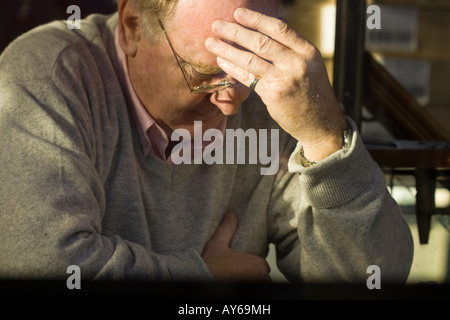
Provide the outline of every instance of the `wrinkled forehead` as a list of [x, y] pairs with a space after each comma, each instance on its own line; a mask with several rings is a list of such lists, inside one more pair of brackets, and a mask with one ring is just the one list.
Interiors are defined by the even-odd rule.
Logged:
[[[236, 8], [243, 7], [249, 8], [255, 10], [261, 9], [268, 6], [269, 4], [275, 2], [268, 0], [178, 0], [175, 10], [178, 19], [184, 19], [191, 24], [201, 24], [213, 20], [220, 19], [229, 21], [233, 21], [233, 13]], [[201, 20], [192, 20], [193, 17], [201, 18]]]
[[278, 13], [273, 11], [278, 7], [278, 0], [178, 0], [173, 17], [173, 21], [175, 25], [188, 27], [193, 32], [200, 33], [206, 29], [210, 29], [211, 24], [216, 20], [221, 20], [234, 22], [234, 12], [237, 8], [242, 7], [247, 8], [267, 14], [272, 15]]
[[[183, 48], [188, 52], [190, 57], [195, 61], [205, 61], [207, 54], [205, 50], [204, 44], [207, 38], [213, 35], [211, 28], [214, 21], [221, 20], [235, 22], [234, 15], [234, 11], [240, 7], [244, 7], [270, 15], [277, 15], [278, 11], [278, 0], [179, 0], [171, 19], [170, 30], [171, 39], [176, 48]], [[208, 60], [212, 63], [214, 57], [210, 56]]]

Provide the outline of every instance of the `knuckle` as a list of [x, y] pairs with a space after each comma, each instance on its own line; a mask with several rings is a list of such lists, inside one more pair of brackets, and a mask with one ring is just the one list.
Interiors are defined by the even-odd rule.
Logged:
[[265, 36], [259, 36], [256, 41], [255, 44], [254, 51], [261, 54], [267, 51], [270, 46], [272, 41], [269, 37]]
[[280, 20], [276, 20], [273, 25], [273, 31], [274, 33], [279, 35], [287, 33], [289, 28], [288, 27], [288, 26], [284, 21]]
[[257, 62], [257, 60], [256, 56], [252, 55], [247, 55], [247, 57], [245, 61], [245, 68], [247, 71], [252, 72], [252, 69], [253, 71]]
[[234, 39], [238, 39], [240, 35], [240, 32], [238, 27], [233, 26], [231, 33], [232, 38]]
[[311, 60], [322, 59], [321, 53], [318, 49], [318, 48], [311, 44], [310, 45], [309, 44], [305, 50], [306, 56], [306, 57], [310, 59]]
[[259, 14], [255, 15], [253, 22], [254, 25], [258, 26], [264, 23], [264, 16], [262, 14]]
[[300, 61], [296, 64], [297, 75], [303, 78], [306, 74], [308, 69], [308, 63], [304, 60]]

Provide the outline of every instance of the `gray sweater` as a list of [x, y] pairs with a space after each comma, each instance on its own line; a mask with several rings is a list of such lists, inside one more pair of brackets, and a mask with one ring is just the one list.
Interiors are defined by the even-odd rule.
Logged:
[[368, 266], [377, 265], [381, 270], [381, 280], [404, 282], [409, 274], [413, 253], [412, 237], [399, 208], [386, 189], [384, 174], [367, 152], [352, 121], [353, 131], [350, 148], [339, 151], [312, 168], [303, 168], [299, 161], [299, 145], [274, 122], [257, 96], [251, 96], [242, 106], [239, 113], [228, 118], [228, 129], [280, 129], [280, 169], [276, 175], [261, 175], [259, 164], [183, 164], [174, 166], [151, 154], [145, 159], [133, 118], [130, 114], [129, 97], [118, 75], [120, 68], [114, 46], [113, 32], [117, 23], [117, 16], [92, 15], [82, 22], [80, 30], [69, 30], [63, 21], [41, 26], [20, 37], [4, 51], [0, 60], [0, 278], [67, 279], [67, 266], [78, 265], [84, 279], [198, 280], [210, 280], [211, 276], [200, 255], [205, 243], [212, 235], [227, 209], [236, 210], [240, 220], [239, 229], [230, 247], [249, 253], [266, 256], [270, 242], [276, 245], [279, 268], [290, 281], [365, 281], [370, 275], [366, 273]]

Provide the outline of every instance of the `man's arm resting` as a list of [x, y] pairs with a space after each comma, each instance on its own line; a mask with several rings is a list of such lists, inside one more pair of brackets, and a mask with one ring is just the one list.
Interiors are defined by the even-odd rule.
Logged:
[[340, 150], [309, 168], [302, 167], [299, 155], [299, 146], [290, 159], [289, 166], [290, 172], [298, 172], [304, 200], [301, 205], [298, 223], [298, 231], [301, 247], [301, 257], [300, 268], [303, 279], [315, 281], [358, 281], [367, 279], [366, 269], [371, 265], [377, 265], [381, 268], [382, 278], [386, 281], [405, 282], [411, 266], [413, 254], [413, 244], [410, 229], [404, 220], [400, 209], [387, 190], [384, 174], [372, 159], [362, 143], [356, 127], [349, 118], [353, 133], [349, 150]]
[[[0, 210], [0, 275], [6, 278], [26, 278], [30, 279], [67, 278], [66, 269], [72, 264], [80, 267], [82, 277], [86, 279], [121, 280], [133, 279], [150, 280], [210, 280], [211, 276], [199, 253], [192, 250], [169, 256], [155, 254], [151, 249], [151, 241], [138, 243], [117, 235], [104, 233], [103, 219], [107, 214], [104, 182], [95, 166], [92, 142], [87, 130], [83, 132], [81, 128], [90, 128], [90, 118], [85, 116], [83, 104], [69, 110], [66, 101], [49, 79], [28, 81], [27, 86], [14, 84], [0, 85], [1, 96], [0, 103]], [[124, 215], [133, 213], [132, 209]]]

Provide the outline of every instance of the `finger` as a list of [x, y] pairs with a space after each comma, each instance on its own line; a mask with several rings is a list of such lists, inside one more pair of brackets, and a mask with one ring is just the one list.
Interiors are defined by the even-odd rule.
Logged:
[[[219, 67], [230, 76], [246, 86], [249, 87], [255, 77], [260, 77], [255, 75], [228, 61], [218, 57], [217, 60]], [[261, 78], [257, 85], [254, 89], [257, 93], [263, 87], [262, 82], [265, 81]]]
[[238, 228], [238, 217], [234, 212], [230, 211], [225, 214], [223, 219], [217, 228], [209, 242], [213, 242], [217, 245], [229, 246]]
[[221, 38], [245, 48], [268, 61], [275, 63], [283, 61], [290, 58], [292, 55], [288, 48], [264, 34], [245, 28], [240, 25], [223, 21], [215, 21], [212, 26], [214, 34]]
[[254, 259], [251, 272], [253, 273], [252, 277], [253, 278], [248, 280], [253, 280], [261, 282], [271, 282], [270, 273], [270, 266], [266, 259], [262, 257], [258, 256], [254, 256], [253, 255]]
[[229, 44], [216, 38], [208, 38], [206, 41], [206, 46], [208, 50], [219, 57], [231, 62], [237, 66], [250, 73], [262, 77], [266, 77], [270, 76], [276, 70], [276, 66], [268, 62], [254, 54], [253, 53], [240, 50]]
[[269, 264], [265, 258], [261, 258], [263, 259], [262, 264], [264, 272], [268, 275], [271, 271], [270, 265]]
[[280, 43], [289, 48], [296, 49], [299, 51], [303, 49], [305, 45], [310, 44], [302, 37], [283, 20], [268, 16], [258, 12], [245, 8], [238, 8], [235, 12], [235, 18], [237, 22], [245, 27], [253, 29], [265, 34]]

